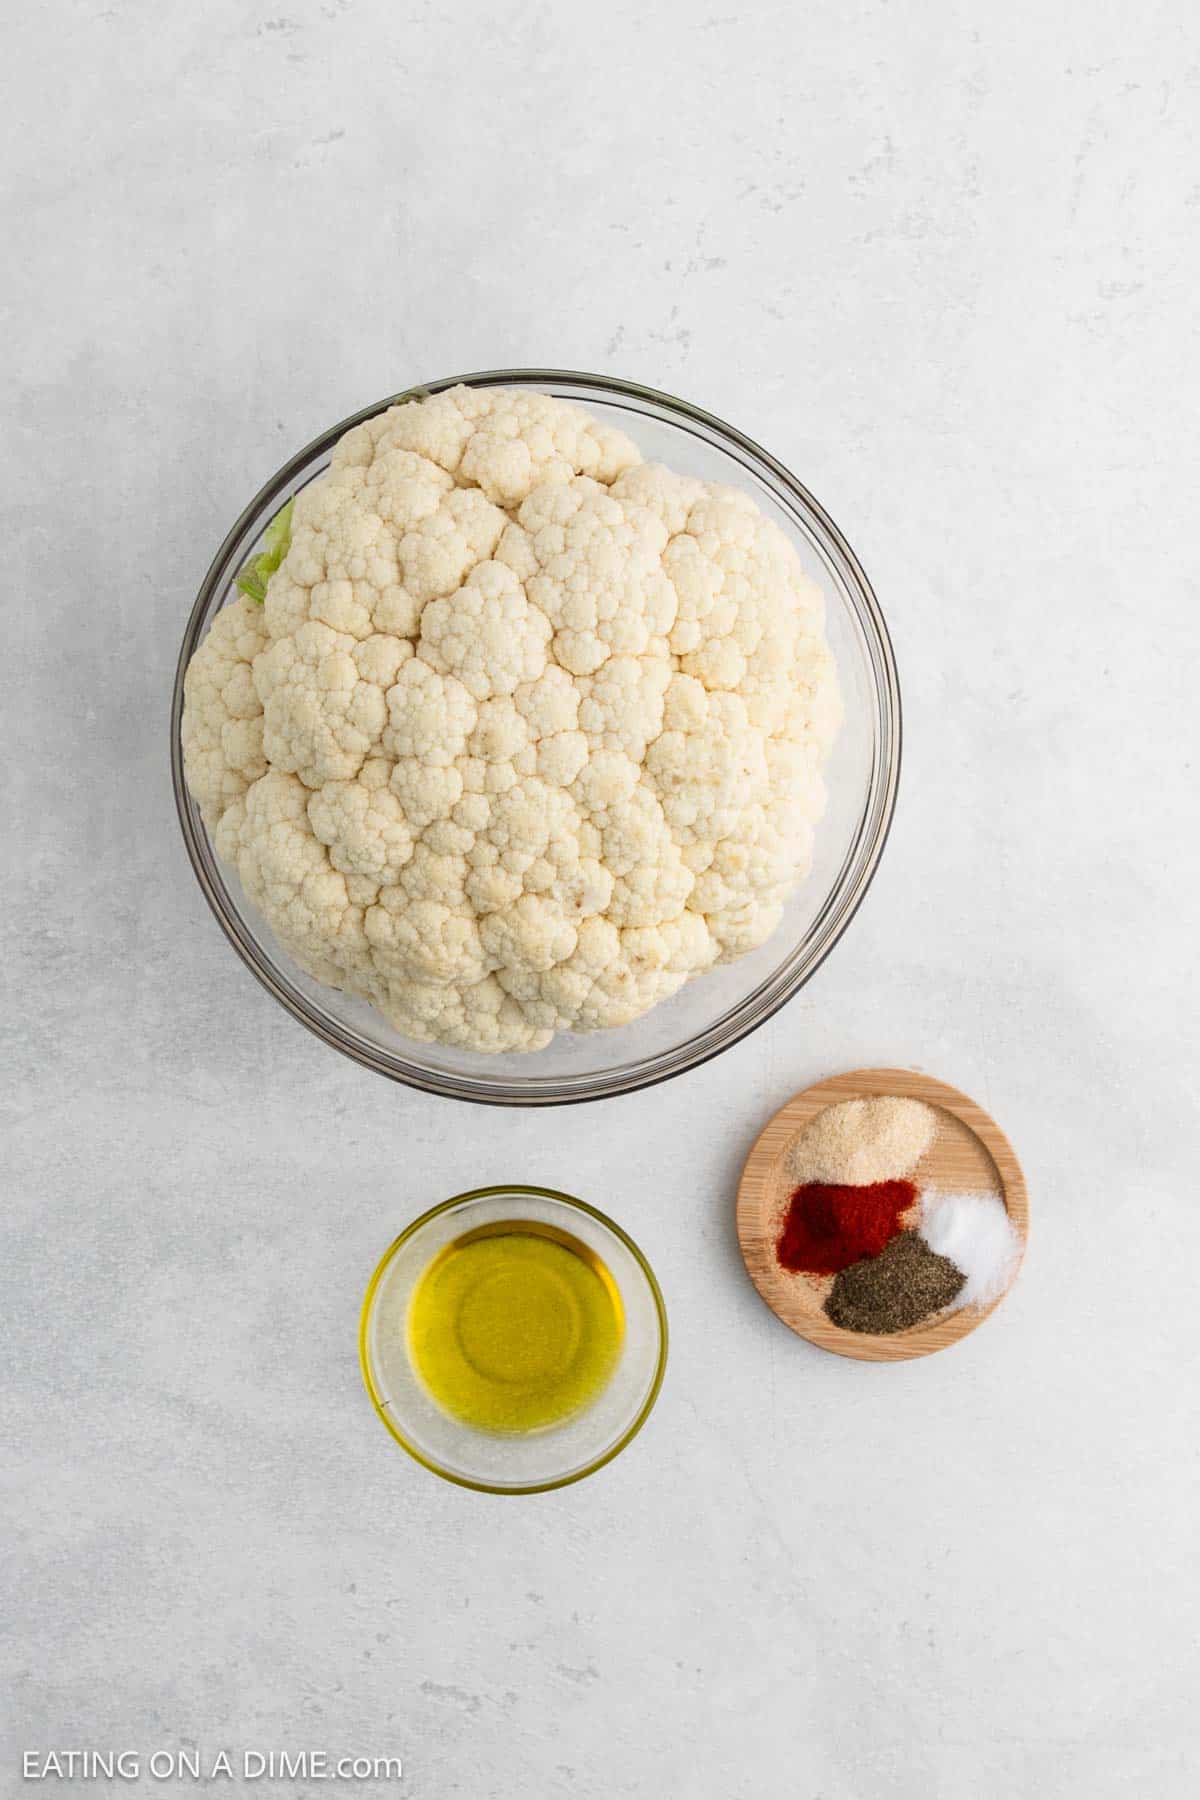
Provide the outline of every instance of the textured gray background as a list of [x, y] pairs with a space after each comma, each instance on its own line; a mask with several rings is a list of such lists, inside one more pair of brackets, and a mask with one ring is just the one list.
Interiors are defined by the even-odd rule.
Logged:
[[[4, 234], [3, 962], [6, 1002], [0, 1321], [6, 1340], [0, 1791], [17, 1791], [24, 1746], [276, 1746], [403, 1754], [413, 1796], [798, 1796], [802, 1800], [1191, 1795], [1198, 1740], [1196, 998], [1195, 699], [1200, 29], [1193, 4], [620, 1], [604, 6], [312, 0], [54, 4], [28, 8], [7, 42]], [[830, 963], [770, 1028], [680, 1083], [598, 1109], [508, 1116], [409, 1095], [335, 1057], [274, 1006], [228, 951], [188, 870], [172, 814], [165, 748], [170, 675], [194, 587], [232, 516], [288, 451], [355, 407], [428, 375], [523, 362], [610, 370], [682, 393], [741, 425], [799, 472], [845, 528], [876, 583], [896, 639], [907, 701], [907, 760], [894, 836], [869, 901]], [[452, 1490], [410, 1466], [371, 1417], [354, 1360], [355, 1309], [372, 1262], [407, 1215], [453, 1190], [510, 1175], [568, 1187], [619, 1213], [661, 1270], [674, 1324], [673, 1365], [654, 1421], [628, 1455], [582, 1487], [514, 1504]], [[774, 1324], [741, 1275], [730, 1222], [734, 1174], [760, 1122], [795, 1088], [844, 1066], [917, 1064], [974, 1092], [1007, 1127], [1028, 1165], [1036, 1234], [1019, 1290], [983, 1332], [932, 1362], [878, 1370], [821, 1356]]]

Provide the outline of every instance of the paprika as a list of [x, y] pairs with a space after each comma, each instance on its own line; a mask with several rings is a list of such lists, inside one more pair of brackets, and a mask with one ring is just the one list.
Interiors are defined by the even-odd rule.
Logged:
[[901, 1232], [903, 1215], [915, 1204], [918, 1188], [908, 1180], [886, 1180], [864, 1185], [840, 1185], [812, 1182], [801, 1185], [792, 1194], [777, 1243], [778, 1262], [789, 1272], [820, 1275], [835, 1274], [864, 1258], [876, 1256]]

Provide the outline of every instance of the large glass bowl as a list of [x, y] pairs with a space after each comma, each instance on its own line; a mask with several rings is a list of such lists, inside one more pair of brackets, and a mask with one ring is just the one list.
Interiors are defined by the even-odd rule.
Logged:
[[218, 610], [236, 596], [234, 577], [283, 503], [322, 474], [342, 433], [401, 398], [393, 395], [340, 422], [292, 458], [257, 494], [231, 529], [202, 584], [184, 635], [175, 684], [171, 723], [172, 771], [180, 822], [194, 871], [213, 910], [240, 957], [277, 1000], [326, 1043], [395, 1080], [452, 1098], [511, 1105], [539, 1105], [598, 1099], [631, 1091], [681, 1073], [730, 1047], [774, 1014], [809, 979], [841, 936], [865, 894], [883, 849], [894, 806], [900, 762], [900, 696], [893, 653], [879, 605], [854, 554], [822, 507], [780, 463], [732, 427], [680, 400], [609, 377], [554, 370], [499, 370], [438, 379], [406, 393], [432, 393], [456, 385], [525, 387], [576, 403], [630, 435], [645, 456], [683, 473], [742, 487], [778, 523], [827, 597], [827, 629], [844, 698], [845, 720], [827, 770], [829, 805], [817, 833], [812, 872], [791, 897], [780, 926], [761, 949], [688, 982], [679, 993], [627, 1026], [585, 1034], [561, 1034], [540, 1052], [491, 1056], [405, 1039], [364, 1001], [318, 984], [297, 967], [244, 895], [235, 871], [220, 862], [184, 781], [180, 737], [184, 671]]

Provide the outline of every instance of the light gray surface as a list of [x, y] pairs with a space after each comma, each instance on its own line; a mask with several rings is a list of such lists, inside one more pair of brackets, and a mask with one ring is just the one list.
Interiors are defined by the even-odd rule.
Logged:
[[[3, 962], [7, 992], [1, 1317], [8, 1348], [0, 1630], [7, 1673], [0, 1790], [18, 1792], [23, 1747], [278, 1747], [404, 1755], [408, 1794], [916, 1800], [1194, 1793], [1197, 1657], [1195, 824], [1197, 224], [1200, 32], [1192, 5], [722, 4], [445, 6], [340, 0], [176, 6], [59, 3], [27, 9], [8, 42], [5, 234]], [[389, 1087], [310, 1040], [244, 974], [208, 914], [179, 846], [166, 771], [166, 709], [177, 642], [196, 582], [227, 523], [285, 453], [358, 404], [431, 374], [526, 362], [611, 370], [682, 393], [734, 421], [790, 463], [842, 523], [878, 587], [898, 645], [909, 727], [900, 809], [880, 878], [850, 935], [796, 1004], [737, 1051], [673, 1086], [603, 1107], [536, 1116], [461, 1109]], [[660, 1409], [632, 1451], [582, 1487], [515, 1504], [451, 1490], [409, 1465], [371, 1416], [355, 1367], [355, 1308], [375, 1257], [412, 1212], [453, 1190], [509, 1176], [568, 1187], [620, 1216], [662, 1273], [675, 1337]], [[971, 1340], [930, 1362], [878, 1370], [821, 1356], [774, 1324], [740, 1273], [730, 1220], [734, 1175], [761, 1120], [793, 1090], [829, 1071], [888, 1060], [928, 1068], [991, 1106], [1025, 1158], [1036, 1223], [1027, 1271], [1005, 1309]]]

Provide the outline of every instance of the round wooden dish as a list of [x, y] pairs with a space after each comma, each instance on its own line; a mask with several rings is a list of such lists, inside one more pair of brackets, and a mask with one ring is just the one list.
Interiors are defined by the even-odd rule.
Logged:
[[851, 1332], [834, 1325], [823, 1310], [825, 1294], [817, 1284], [782, 1270], [776, 1257], [774, 1221], [793, 1184], [785, 1172], [784, 1155], [793, 1140], [824, 1108], [841, 1101], [883, 1096], [913, 1098], [934, 1107], [939, 1116], [935, 1140], [910, 1177], [921, 1190], [930, 1185], [947, 1191], [991, 1191], [1000, 1193], [1020, 1236], [1022, 1257], [1028, 1234], [1028, 1196], [1021, 1168], [1008, 1140], [985, 1111], [959, 1090], [920, 1074], [898, 1069], [867, 1069], [833, 1077], [796, 1094], [769, 1122], [754, 1144], [744, 1167], [737, 1195], [737, 1231], [743, 1259], [756, 1288], [773, 1312], [791, 1329], [823, 1349], [869, 1362], [905, 1360], [937, 1352], [972, 1332], [1001, 1302], [1003, 1294], [986, 1307], [966, 1307], [891, 1335]]

